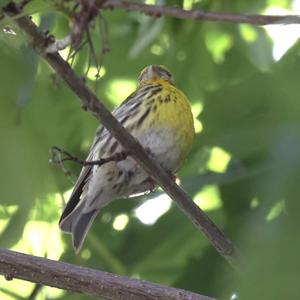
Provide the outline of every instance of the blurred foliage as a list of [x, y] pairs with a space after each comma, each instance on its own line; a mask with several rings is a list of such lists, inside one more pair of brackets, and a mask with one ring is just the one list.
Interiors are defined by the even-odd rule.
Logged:
[[[87, 74], [87, 82], [111, 110], [135, 88], [137, 76], [142, 68], [150, 64], [162, 64], [167, 66], [175, 76], [178, 86], [187, 94], [193, 108], [197, 134], [193, 149], [179, 174], [183, 188], [194, 199], [240, 248], [243, 255], [243, 274], [238, 274], [219, 256], [206, 239], [160, 190], [145, 197], [126, 201], [116, 201], [106, 207], [96, 220], [80, 255], [75, 256], [69, 236], [60, 233], [57, 224], [62, 209], [72, 187], [72, 182], [55, 166], [49, 164], [49, 147], [56, 145], [80, 157], [85, 157], [98, 123], [81, 109], [76, 98], [64, 83], [54, 76], [53, 71], [26, 46], [24, 36], [9, 20], [2, 21], [0, 35], [0, 135], [1, 139], [0, 156], [1, 161], [0, 178], [0, 242], [3, 247], [142, 279], [186, 289], [222, 299], [298, 299], [300, 294], [299, 280], [300, 272], [299, 210], [300, 152], [300, 58], [300, 43], [295, 43], [282, 57], [274, 56], [274, 49], [284, 48], [290, 36], [294, 42], [299, 35], [299, 26], [271, 27], [285, 32], [273, 41], [268, 33], [269, 27], [261, 28], [245, 25], [197, 22], [167, 18], [155, 19], [138, 14], [116, 10], [102, 12], [103, 19], [95, 21], [91, 28], [96, 54], [109, 45], [110, 52], [105, 55], [99, 81], [95, 82], [96, 66], [92, 63], [89, 67], [89, 52], [87, 47], [82, 48], [72, 64], [79, 75]], [[260, 13], [275, 6], [296, 12], [300, 1], [279, 0], [233, 1], [185, 0], [159, 2], [170, 5], [226, 12]], [[41, 28], [50, 30], [56, 37], [63, 38], [69, 31], [68, 13], [74, 1], [46, 1], [30, 1], [25, 10]], [[33, 299], [31, 295], [36, 288], [33, 284], [16, 280], [8, 282], [0, 278], [0, 299]], [[42, 286], [34, 299], [89, 299], [87, 297]], [[77, 175], [80, 167], [69, 164], [71, 170]], [[108, 24], [108, 31], [103, 35], [104, 22]], [[61, 52], [66, 57], [68, 50]], [[0, 1], [1, 5], [9, 1]]]

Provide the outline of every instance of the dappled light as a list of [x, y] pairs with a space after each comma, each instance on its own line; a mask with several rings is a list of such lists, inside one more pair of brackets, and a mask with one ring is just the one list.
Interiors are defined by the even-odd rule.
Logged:
[[[64, 245], [61, 239], [61, 234], [59, 231], [56, 220], [52, 222], [40, 221], [28, 221], [24, 229], [21, 239], [11, 248], [14, 250], [29, 253], [37, 256], [46, 257], [55, 260], [59, 260], [63, 252]], [[0, 299], [7, 300], [15, 299], [15, 297], [29, 297], [35, 286], [35, 284], [19, 280], [8, 282], [2, 277], [0, 279], [0, 285], [6, 288], [2, 290], [0, 287]], [[52, 298], [61, 297], [64, 291], [48, 287], [42, 291], [42, 297], [50, 297]], [[16, 209], [16, 207], [6, 207], [6, 209], [9, 213], [13, 213]], [[7, 222], [2, 218], [0, 225]], [[37, 210], [36, 206], [32, 211], [33, 215]], [[52, 202], [55, 206], [55, 201]], [[17, 295], [19, 296], [12, 296]]]
[[98, 70], [95, 66], [91, 66], [88, 70], [87, 74], [87, 78], [90, 80], [95, 80], [99, 79], [97, 77], [97, 73], [101, 79], [103, 77], [104, 77], [106, 73], [106, 71], [105, 67], [102, 67], [99, 72], [99, 74], [98, 74]]
[[255, 197], [251, 200], [250, 204], [250, 208], [253, 209], [257, 208], [259, 205], [259, 199], [256, 197]]
[[10, 220], [10, 217], [18, 210], [18, 206], [16, 205], [4, 206], [0, 205], [0, 211], [1, 215], [0, 224], [0, 232], [2, 233], [5, 229], [5, 228], [8, 224]]
[[91, 251], [88, 249], [83, 249], [80, 255], [83, 260], [87, 260], [90, 259], [91, 255]]
[[210, 157], [207, 163], [207, 167], [209, 171], [210, 170], [219, 173], [224, 173], [226, 170], [231, 158], [231, 155], [221, 148], [217, 147], [213, 147], [210, 151]]
[[163, 55], [164, 54], [164, 50], [163, 50], [162, 46], [161, 46], [158, 44], [153, 44], [155, 45], [151, 46], [150, 50], [152, 54], [159, 56]]
[[239, 25], [239, 30], [242, 37], [246, 42], [250, 43], [254, 43], [258, 38], [258, 34], [256, 30], [256, 29], [251, 26], [246, 24], [241, 24], [243, 25]]
[[[273, 47], [273, 57], [275, 61], [280, 60], [283, 55], [296, 43], [300, 36], [300, 25], [288, 25], [284, 26], [280, 25], [271, 25], [264, 27], [267, 32], [272, 39], [274, 44]], [[294, 0], [290, 9], [285, 9], [275, 5], [267, 8], [264, 13], [283, 15], [289, 13], [296, 14], [300, 13], [300, 0]]]
[[135, 210], [135, 214], [138, 219], [143, 223], [147, 225], [152, 225], [164, 214], [170, 209], [171, 205], [171, 200], [167, 195], [163, 194], [146, 201], [138, 207]]
[[216, 210], [221, 208], [222, 207], [222, 203], [219, 190], [217, 186], [206, 186], [206, 187], [202, 189], [199, 193], [196, 194], [193, 200], [202, 210], [207, 211]]
[[117, 79], [110, 82], [107, 91], [107, 95], [114, 105], [120, 104], [121, 100], [122, 101], [134, 91], [136, 87], [136, 81], [133, 80]]
[[215, 30], [213, 27], [212, 29], [208, 34], [206, 37], [206, 43], [207, 49], [211, 52], [213, 60], [215, 63], [220, 64], [224, 62], [224, 59], [227, 51], [231, 48], [233, 44], [233, 40], [231, 36], [231, 35], [221, 31]]
[[121, 215], [117, 215], [114, 220], [112, 225], [113, 227], [116, 231], [123, 231], [126, 227], [129, 221], [129, 217], [125, 214], [119, 214]]
[[285, 207], [285, 202], [283, 201], [277, 201], [279, 202], [275, 203], [268, 213], [266, 217], [266, 218], [267, 221], [271, 221], [279, 217], [282, 212], [283, 214]]
[[201, 122], [198, 118], [203, 108], [203, 104], [202, 103], [198, 101], [198, 102], [192, 105], [192, 111], [194, 119], [194, 121], [195, 133], [199, 133], [203, 130], [203, 126]]

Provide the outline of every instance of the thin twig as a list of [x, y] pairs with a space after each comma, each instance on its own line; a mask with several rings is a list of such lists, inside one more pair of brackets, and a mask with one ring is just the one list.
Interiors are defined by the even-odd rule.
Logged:
[[97, 72], [98, 78], [96, 75], [95, 88], [95, 92], [97, 93], [99, 85], [100, 74], [101, 68], [103, 68], [104, 61], [106, 54], [110, 52], [109, 42], [108, 37], [108, 25], [106, 20], [102, 14], [100, 10], [98, 16], [99, 23], [99, 26], [101, 42], [101, 50], [99, 59], [99, 63], [97, 67], [98, 73]]
[[[80, 9], [79, 13], [74, 15], [73, 18], [74, 20], [71, 32], [71, 39], [73, 48], [76, 49], [80, 44], [82, 40], [83, 35], [89, 25], [90, 22], [98, 15], [99, 11], [96, 7], [95, 4], [95, 0], [90, 1], [92, 0], [87, 1], [83, 0], [79, 0], [80, 5]], [[102, 4], [105, 0], [100, 0]], [[99, 4], [100, 6], [100, 2], [99, 0]]]
[[75, 59], [76, 56], [82, 48], [84, 48], [88, 43], [87, 39], [84, 39], [79, 46], [75, 49], [71, 49], [71, 51], [70, 56], [69, 54], [67, 60], [71, 66], [73, 66]]
[[36, 300], [44, 286], [45, 285], [40, 284], [36, 284], [34, 288], [31, 293], [27, 299], [28, 300]]
[[71, 291], [82, 293], [96, 297], [100, 297], [104, 299], [119, 300], [129, 299], [132, 300], [151, 300], [155, 299], [176, 300], [215, 300], [209, 297], [179, 289], [160, 285], [141, 280], [134, 279], [109, 273], [81, 267], [40, 257], [33, 256], [8, 250], [0, 249], [0, 273], [6, 277], [11, 279], [16, 278]]
[[300, 16], [296, 15], [266, 15], [252, 14], [254, 15], [246, 14], [223, 13], [219, 12], [209, 12], [197, 9], [193, 10], [185, 10], [181, 8], [175, 7], [164, 6], [156, 5], [150, 5], [133, 2], [118, 0], [109, 0], [104, 3], [100, 0], [96, 0], [96, 4], [98, 8], [105, 9], [110, 9], [119, 8], [123, 9], [127, 11], [134, 11], [142, 13], [150, 16], [157, 17], [165, 16], [170, 17], [181, 19], [185, 19], [201, 21], [221, 22], [258, 25], [263, 25], [280, 24], [284, 25], [291, 24], [300, 24]]
[[[101, 166], [109, 162], [116, 161], [121, 161], [126, 159], [128, 155], [128, 153], [124, 152], [117, 153], [112, 156], [105, 158], [100, 159], [98, 160], [88, 161], [82, 160], [66, 151], [63, 150], [58, 147], [51, 147], [50, 150], [50, 156], [51, 154], [50, 162], [52, 163], [61, 165], [62, 162], [67, 161], [72, 161], [79, 164], [83, 166], [94, 165]], [[62, 158], [62, 154], [66, 156]]]
[[89, 46], [89, 50], [88, 65], [85, 76], [87, 76], [88, 73], [90, 69], [92, 62], [94, 62], [97, 71], [95, 77], [97, 80], [99, 77], [99, 75], [100, 71], [98, 59], [96, 53], [93, 42], [90, 32], [89, 28], [87, 27], [86, 31], [87, 41]]
[[76, 178], [72, 172], [66, 168], [63, 162], [62, 153], [58, 147], [56, 150], [56, 147], [53, 147], [49, 149], [49, 157], [50, 155], [49, 162], [51, 163], [59, 165], [61, 169], [66, 177], [70, 177], [71, 181], [74, 184], [76, 182]]
[[76, 178], [72, 172], [68, 169], [65, 167], [64, 162], [67, 161], [72, 161], [83, 166], [88, 166], [88, 165], [92, 166], [94, 165], [101, 166], [109, 162], [115, 161], [115, 162], [124, 160], [128, 157], [128, 153], [124, 152], [117, 153], [112, 156], [106, 158], [102, 158], [98, 160], [89, 161], [83, 160], [82, 160], [66, 151], [61, 149], [58, 147], [54, 146], [49, 149], [50, 159], [49, 157], [49, 162], [55, 164], [59, 165], [63, 172], [66, 177], [70, 177], [73, 184], [76, 182]]
[[[218, 252], [230, 263], [236, 268], [238, 268], [238, 252], [233, 244], [216, 225], [186, 194], [170, 177], [164, 169], [160, 165], [150, 158], [145, 150], [141, 145], [115, 118], [96, 96], [75, 73], [66, 61], [57, 53], [44, 53], [48, 43], [47, 38], [41, 33], [33, 22], [27, 17], [13, 18], [16, 23], [23, 32], [27, 34], [29, 41], [37, 53], [41, 55], [56, 72], [69, 86], [72, 91], [78, 96], [82, 106], [93, 114], [122, 146], [126, 151], [130, 152], [131, 155], [145, 170], [165, 191], [177, 204], [183, 212], [195, 225], [199, 230], [203, 232]], [[9, 5], [5, 10], [5, 13], [11, 16], [16, 16], [20, 12], [17, 7]]]

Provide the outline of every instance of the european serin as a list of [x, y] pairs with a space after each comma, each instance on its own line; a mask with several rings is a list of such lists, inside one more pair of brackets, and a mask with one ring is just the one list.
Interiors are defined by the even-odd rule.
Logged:
[[[188, 100], [182, 92], [175, 87], [171, 74], [164, 66], [152, 65], [145, 68], [139, 76], [139, 85], [136, 91], [129, 96], [119, 107], [114, 110], [113, 114], [124, 127], [134, 136], [157, 162], [168, 172], [175, 172], [190, 150], [194, 136], [193, 118]], [[81, 248], [87, 232], [100, 209], [116, 198], [126, 198], [134, 194], [141, 193], [151, 190], [155, 187], [155, 182], [132, 157], [128, 157], [121, 161], [112, 161], [101, 166], [94, 165], [84, 166], [75, 185], [69, 201], [60, 219], [60, 228], [64, 231], [72, 234], [74, 247], [77, 253]], [[103, 126], [97, 130], [95, 138], [89, 154], [86, 160], [90, 161], [110, 157], [124, 150], [121, 146]]]

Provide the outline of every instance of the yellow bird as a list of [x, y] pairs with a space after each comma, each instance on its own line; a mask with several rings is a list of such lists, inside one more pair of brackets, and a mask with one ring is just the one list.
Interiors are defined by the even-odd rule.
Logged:
[[[112, 112], [115, 117], [142, 145], [157, 162], [167, 171], [172, 173], [177, 171], [181, 163], [190, 151], [194, 136], [194, 129], [193, 118], [190, 105], [185, 95], [176, 87], [171, 74], [166, 68], [160, 65], [150, 65], [143, 70], [139, 77], [139, 84], [136, 91], [129, 96], [122, 104]], [[72, 234], [74, 248], [77, 253], [80, 251], [87, 232], [100, 209], [115, 199], [126, 198], [132, 195], [152, 190], [155, 186], [155, 182], [132, 157], [128, 156], [125, 160], [117, 161], [111, 161], [101, 166], [93, 165], [84, 166], [76, 183], [70, 198], [63, 212], [59, 222], [61, 230]], [[113, 156], [124, 151], [122, 147], [103, 126], [96, 131], [95, 139], [86, 160], [90, 161]]]

